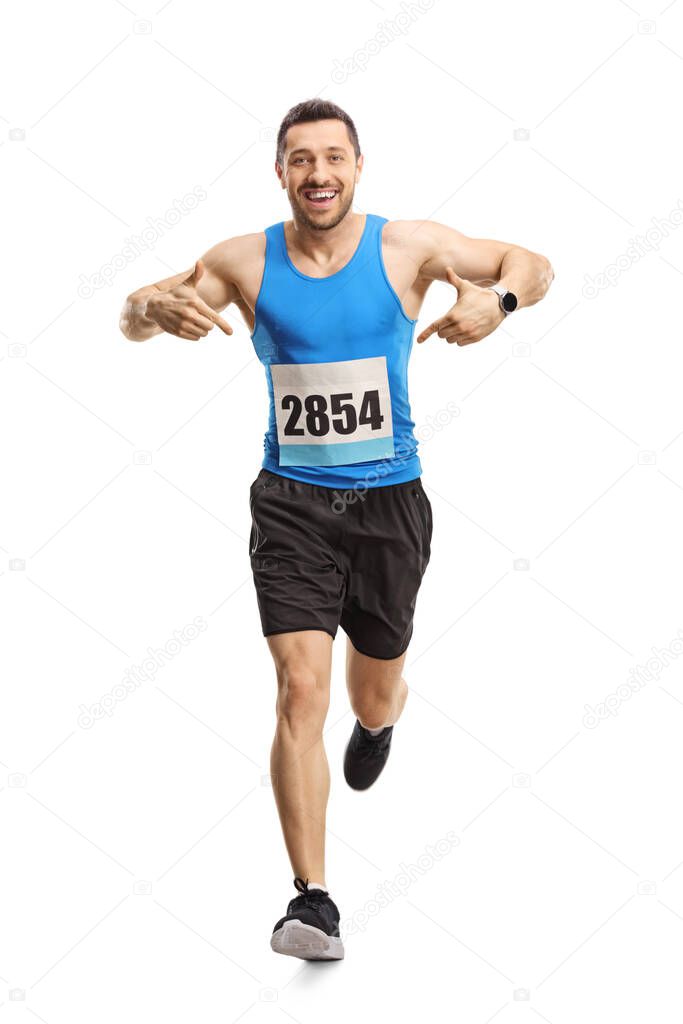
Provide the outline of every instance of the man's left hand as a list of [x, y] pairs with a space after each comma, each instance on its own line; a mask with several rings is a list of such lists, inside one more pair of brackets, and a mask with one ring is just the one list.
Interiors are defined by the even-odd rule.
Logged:
[[475, 284], [458, 276], [450, 266], [446, 270], [449, 281], [458, 291], [457, 301], [442, 317], [423, 330], [416, 340], [420, 343], [436, 332], [440, 338], [444, 338], [450, 343], [454, 342], [460, 346], [479, 341], [494, 331], [506, 316], [500, 307], [498, 293]]

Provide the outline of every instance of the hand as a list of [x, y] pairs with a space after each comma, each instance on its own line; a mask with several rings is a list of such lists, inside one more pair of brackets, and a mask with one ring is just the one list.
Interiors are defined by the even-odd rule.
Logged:
[[182, 282], [173, 289], [154, 293], [148, 297], [145, 309], [145, 316], [159, 325], [166, 332], [190, 340], [196, 340], [207, 335], [215, 324], [226, 334], [231, 335], [233, 331], [229, 324], [222, 318], [205, 302], [198, 296], [197, 285], [205, 270], [204, 262], [200, 258], [196, 263], [192, 273]]
[[505, 318], [505, 313], [501, 310], [497, 293], [489, 289], [481, 287], [465, 279], [460, 278], [451, 267], [447, 267], [446, 272], [450, 283], [456, 287], [458, 292], [457, 301], [444, 316], [435, 321], [418, 335], [417, 342], [421, 343], [435, 332], [450, 343], [455, 342], [460, 346], [479, 341], [493, 331]]

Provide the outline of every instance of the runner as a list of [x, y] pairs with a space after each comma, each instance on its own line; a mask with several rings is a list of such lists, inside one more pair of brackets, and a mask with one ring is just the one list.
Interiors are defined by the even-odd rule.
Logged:
[[[408, 394], [408, 364], [418, 315], [429, 286], [435, 280], [451, 283], [458, 293], [452, 306], [416, 338], [420, 344], [433, 335], [461, 346], [482, 340], [516, 309], [536, 303], [544, 296], [554, 276], [548, 259], [523, 247], [489, 239], [475, 239], [434, 221], [400, 221], [354, 210], [354, 196], [364, 165], [352, 118], [335, 104], [315, 98], [291, 108], [278, 131], [275, 171], [291, 207], [292, 219], [217, 243], [189, 270], [133, 292], [124, 305], [120, 325], [125, 337], [140, 342], [163, 332], [190, 340], [205, 337], [215, 324], [228, 336], [234, 329], [218, 314], [232, 303], [241, 311], [266, 377], [270, 408], [261, 468], [250, 489], [251, 526], [249, 553], [262, 629], [273, 658], [277, 682], [277, 722], [270, 763], [275, 799], [297, 892], [272, 930], [271, 947], [277, 952], [306, 959], [341, 959], [344, 955], [338, 912], [325, 883], [325, 830], [330, 778], [322, 733], [328, 707], [333, 641], [340, 625], [347, 635], [346, 684], [356, 720], [344, 753], [343, 770], [348, 785], [361, 792], [376, 782], [388, 759], [394, 728], [409, 694], [402, 670], [411, 636], [417, 595], [431, 554], [432, 507], [424, 489]], [[429, 188], [429, 160], [414, 155], [425, 189]], [[396, 158], [395, 174], [405, 176], [402, 158]]]

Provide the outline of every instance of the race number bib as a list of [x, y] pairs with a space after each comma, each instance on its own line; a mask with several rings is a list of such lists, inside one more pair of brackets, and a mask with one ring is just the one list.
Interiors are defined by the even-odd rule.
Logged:
[[368, 358], [322, 363], [294, 364], [270, 364], [281, 466], [330, 466], [357, 463], [395, 456], [390, 395], [385, 355]]

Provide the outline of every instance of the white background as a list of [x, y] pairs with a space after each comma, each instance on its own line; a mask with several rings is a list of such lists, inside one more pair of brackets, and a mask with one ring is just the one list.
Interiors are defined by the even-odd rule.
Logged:
[[[680, 97], [683, 71], [683, 3], [618, 2], [453, 4], [437, 0], [424, 10], [388, 3], [229, 5], [172, 0], [162, 6], [101, 2], [13, 4], [5, 10], [1, 49], [2, 286], [0, 380], [3, 427], [0, 521], [2, 621], [0, 1013], [4, 1021], [282, 1021], [436, 1017], [471, 1022], [680, 1021], [683, 940], [682, 691], [680, 647], [683, 486]], [[275, 680], [250, 576], [248, 487], [260, 468], [267, 417], [265, 378], [237, 309], [225, 311], [236, 332], [191, 343], [166, 335], [135, 345], [118, 332], [119, 310], [131, 290], [187, 268], [214, 243], [291, 216], [273, 170], [276, 129], [289, 107], [316, 94], [331, 99], [354, 117], [366, 162], [354, 209], [395, 219], [432, 218], [473, 235], [518, 243], [549, 256], [557, 277], [542, 303], [520, 311], [480, 344], [461, 348], [434, 337], [412, 351], [409, 393], [418, 430], [453, 401], [460, 414], [421, 444], [423, 482], [435, 512], [432, 557], [422, 588], [405, 673], [411, 691], [383, 779], [365, 794], [350, 791], [340, 761], [353, 722], [343, 682], [344, 634], [335, 643], [332, 703], [324, 736], [333, 778], [327, 837], [327, 883], [342, 915], [347, 959], [331, 965], [277, 957], [267, 944], [273, 924], [295, 893], [267, 775], [274, 720]], [[103, 718], [84, 729], [78, 708], [92, 706], [199, 615], [207, 628]], [[118, 259], [125, 246], [197, 187], [207, 194], [194, 210], [152, 230], [153, 241], [133, 260]], [[438, 283], [430, 291], [415, 334], [452, 305], [454, 289]], [[428, 852], [450, 832], [455, 839], [445, 856]], [[650, 231], [648, 246], [629, 256], [630, 241]], [[585, 286], [612, 266], [610, 286]], [[390, 23], [394, 41], [377, 43], [382, 24]], [[84, 288], [104, 268], [109, 285]], [[647, 661], [674, 642], [665, 664]], [[611, 714], [584, 717], [607, 700]]]

